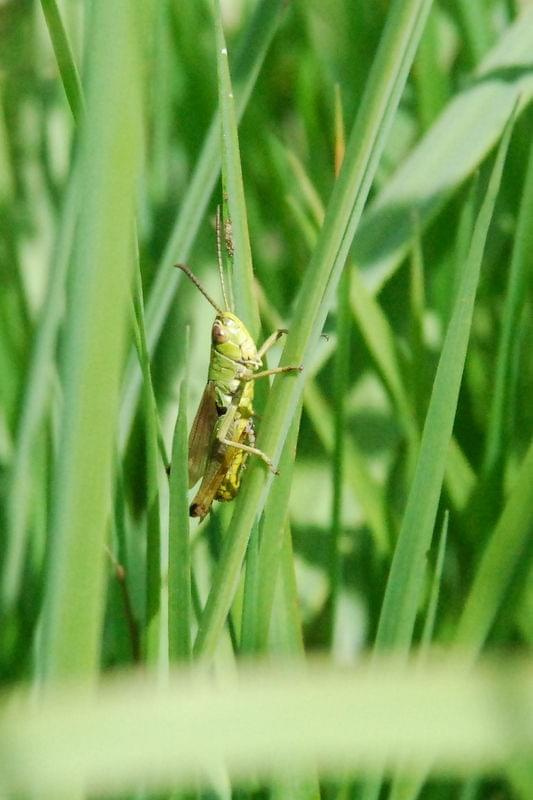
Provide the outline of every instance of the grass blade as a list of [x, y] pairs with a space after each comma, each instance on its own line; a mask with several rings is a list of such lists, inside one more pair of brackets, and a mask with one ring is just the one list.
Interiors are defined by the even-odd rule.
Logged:
[[517, 99], [524, 108], [533, 94], [533, 77], [528, 66], [533, 43], [533, 9], [526, 9], [505, 33], [483, 63], [472, 84], [449, 102], [443, 113], [364, 214], [352, 254], [362, 273], [367, 287], [375, 293], [400, 265], [409, 250], [413, 236], [413, 212], [416, 212], [420, 231], [424, 230], [453, 193], [484, 159], [498, 140]]
[[[488, 662], [468, 669], [463, 662], [440, 656], [418, 670], [412, 663], [400, 667], [395, 660], [364, 662], [355, 669], [340, 671], [321, 664], [308, 664], [284, 669], [262, 666], [220, 676], [215, 683], [203, 672], [182, 671], [171, 675], [168, 685], [161, 686], [144, 674], [104, 680], [89, 704], [86, 689], [72, 688], [39, 704], [25, 692], [0, 709], [0, 746], [3, 788], [10, 795], [47, 792], [56, 797], [75, 780], [82, 780], [90, 796], [135, 792], [142, 782], [162, 791], [172, 786], [188, 787], [199, 778], [208, 787], [214, 765], [224, 764], [231, 778], [281, 777], [314, 769], [324, 773], [344, 769], [359, 773], [373, 769], [385, 750], [393, 764], [407, 758], [412, 768], [435, 758], [434, 773], [460, 777], [468, 765], [475, 765], [478, 771], [493, 771], [513, 758], [526, 757], [533, 743], [533, 720], [527, 712], [533, 701], [533, 660], [510, 657], [503, 662]], [[135, 724], [131, 724], [131, 709], [135, 709]]]
[[75, 121], [79, 123], [84, 110], [84, 101], [80, 78], [66, 31], [56, 0], [41, 0], [41, 5], [52, 43], [64, 90]]
[[248, 226], [239, 148], [235, 103], [229, 68], [228, 55], [222, 23], [220, 1], [215, 1], [215, 23], [219, 101], [222, 135], [222, 178], [224, 202], [228, 210], [232, 241], [234, 251], [231, 257], [232, 267], [232, 293], [235, 299], [235, 309], [238, 315], [243, 321], [255, 340], [259, 334], [259, 316], [253, 286], [253, 276], [252, 257]]
[[469, 652], [477, 653], [483, 645], [510, 584], [511, 579], [523, 556], [530, 556], [531, 534], [533, 515], [530, 492], [533, 481], [533, 443], [531, 443], [518, 473], [508, 500], [491, 536], [476, 573], [475, 579], [467, 598], [461, 618], [456, 632], [455, 641]]
[[[168, 627], [169, 661], [189, 660], [191, 656], [191, 633], [192, 611], [191, 588], [191, 558], [189, 534], [188, 495], [188, 434], [187, 411], [188, 377], [186, 373], [181, 381], [178, 415], [174, 435], [172, 451], [172, 467], [170, 475], [170, 485], [168, 583]], [[187, 341], [184, 345], [186, 353], [188, 349]]]
[[419, 599], [419, 593], [425, 566], [425, 554], [431, 541], [455, 414], [468, 343], [475, 298], [486, 239], [499, 187], [515, 115], [509, 122], [498, 151], [486, 195], [478, 216], [468, 258], [459, 288], [455, 305], [443, 345], [423, 432], [418, 462], [390, 570], [382, 606], [376, 640], [376, 649], [395, 646], [405, 650], [410, 645]]
[[[54, 513], [45, 617], [44, 670], [47, 678], [93, 673], [98, 663], [104, 575], [104, 546], [110, 509], [111, 472], [120, 380], [132, 268], [132, 245], [131, 234], [137, 173], [140, 163], [141, 129], [140, 77], [135, 25], [128, 3], [121, 1], [111, 4], [101, 1], [94, 4], [91, 30], [87, 124], [83, 133], [82, 170], [84, 181], [84, 212], [81, 218], [72, 278], [72, 295], [66, 330], [65, 384], [65, 410], [55, 484]], [[124, 98], [119, 107], [116, 97]]]
[[507, 409], [510, 401], [509, 388], [513, 358], [517, 343], [516, 330], [525, 299], [525, 291], [528, 274], [531, 274], [531, 253], [533, 249], [533, 234], [530, 223], [533, 216], [533, 146], [530, 151], [510, 268], [498, 353], [493, 395], [489, 421], [484, 462], [483, 466], [485, 473], [489, 473], [502, 456], [506, 431]]

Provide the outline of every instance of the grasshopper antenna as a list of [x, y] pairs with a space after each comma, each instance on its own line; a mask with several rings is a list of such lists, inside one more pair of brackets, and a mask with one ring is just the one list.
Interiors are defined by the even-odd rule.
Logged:
[[176, 268], [181, 269], [204, 296], [207, 300], [214, 308], [217, 312], [217, 314], [222, 315], [223, 311], [219, 307], [212, 299], [198, 279], [185, 264], [180, 263], [174, 265]]
[[215, 221], [216, 235], [217, 257], [218, 267], [223, 297], [226, 308], [228, 311], [232, 308], [229, 303], [225, 285], [222, 253], [221, 236], [221, 217], [220, 204], [217, 208]]

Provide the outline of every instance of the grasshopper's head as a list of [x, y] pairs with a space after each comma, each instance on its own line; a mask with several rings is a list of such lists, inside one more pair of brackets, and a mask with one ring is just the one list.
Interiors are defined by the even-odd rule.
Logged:
[[219, 311], [213, 324], [212, 331], [212, 343], [215, 350], [222, 355], [235, 361], [242, 362], [251, 367], [259, 367], [261, 364], [254, 341], [242, 321], [234, 314], [228, 311]]
[[[242, 321], [231, 311], [221, 309], [213, 300], [193, 273], [183, 264], [176, 264], [191, 280], [217, 312], [212, 329], [212, 354], [217, 353], [232, 360], [243, 364], [252, 369], [260, 367], [262, 362], [258, 355], [254, 341]], [[221, 262], [219, 257], [219, 269], [223, 288]], [[223, 287], [224, 300], [228, 306], [227, 298]]]

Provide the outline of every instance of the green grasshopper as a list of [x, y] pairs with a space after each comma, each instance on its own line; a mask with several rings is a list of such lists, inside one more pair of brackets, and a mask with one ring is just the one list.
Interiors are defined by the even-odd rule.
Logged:
[[207, 382], [189, 436], [189, 489], [202, 477], [202, 482], [189, 508], [190, 516], [202, 518], [207, 515], [214, 500], [229, 501], [235, 497], [239, 489], [243, 468], [249, 455], [254, 455], [262, 459], [272, 472], [277, 473], [272, 461], [265, 453], [255, 447], [255, 433], [253, 419], [254, 381], [271, 375], [302, 370], [302, 366], [287, 366], [261, 370], [263, 356], [286, 331], [282, 329], [276, 330], [258, 349], [242, 321], [230, 309], [224, 285], [221, 253], [219, 218], [217, 214], [217, 241], [218, 263], [222, 292], [226, 309], [221, 309], [212, 299], [196, 277], [186, 265], [177, 264], [215, 309], [216, 315], [211, 334], [212, 342]]

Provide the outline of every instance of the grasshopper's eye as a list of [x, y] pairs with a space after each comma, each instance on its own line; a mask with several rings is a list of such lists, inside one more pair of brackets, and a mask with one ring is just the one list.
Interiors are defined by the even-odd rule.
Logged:
[[213, 325], [212, 330], [212, 340], [214, 344], [220, 344], [225, 343], [228, 339], [228, 335], [223, 326], [220, 320], [216, 319]]

